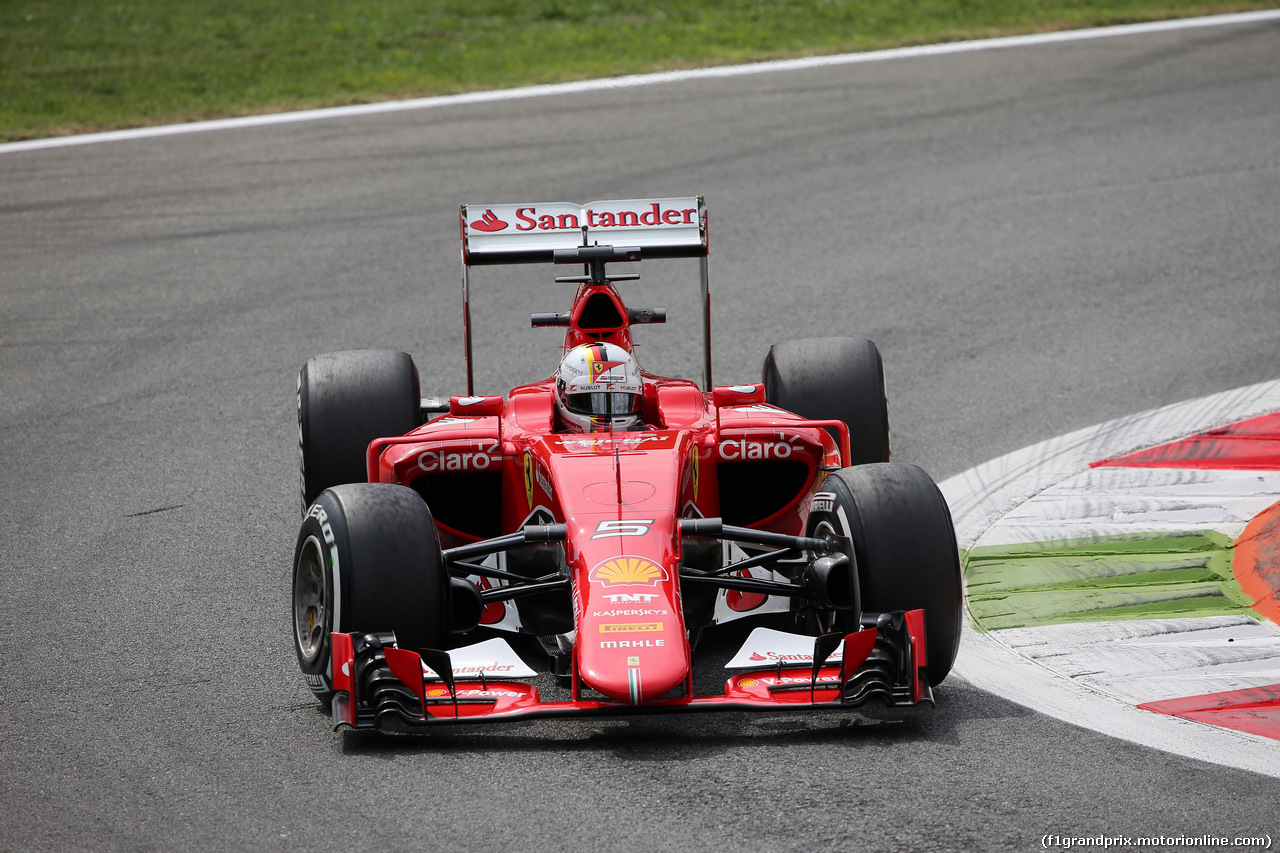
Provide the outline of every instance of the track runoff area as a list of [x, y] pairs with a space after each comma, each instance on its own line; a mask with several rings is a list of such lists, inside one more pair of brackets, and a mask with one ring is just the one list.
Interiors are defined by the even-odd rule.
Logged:
[[795, 59], [616, 77], [575, 82], [309, 110], [85, 134], [0, 144], [0, 154], [31, 150], [321, 120], [358, 117], [377, 114], [664, 84], [700, 79], [730, 77], [929, 56], [1051, 44], [1280, 20], [1280, 9], [1073, 30]]
[[1135, 743], [1280, 778], [1280, 500], [1280, 381], [1273, 381], [1143, 413], [1065, 435], [989, 462], [940, 484], [952, 508], [962, 552], [969, 617], [954, 673], [977, 686], [1048, 715]]

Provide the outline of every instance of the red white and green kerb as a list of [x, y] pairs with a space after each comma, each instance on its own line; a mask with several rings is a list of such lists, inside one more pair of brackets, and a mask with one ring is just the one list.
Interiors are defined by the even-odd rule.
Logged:
[[[1203, 723], [1270, 744], [1265, 753], [1280, 745], [1280, 450], [1280, 383], [1268, 383], [1083, 430], [994, 461], [942, 484], [953, 507], [963, 551], [967, 602], [972, 623], [956, 672], [979, 683], [998, 667], [992, 655], [1017, 657], [1032, 681], [1049, 686], [1037, 702], [1063, 687], [1145, 712]], [[1144, 718], [1130, 713], [1118, 727], [1141, 734]], [[1058, 715], [1088, 725], [1088, 715]]]

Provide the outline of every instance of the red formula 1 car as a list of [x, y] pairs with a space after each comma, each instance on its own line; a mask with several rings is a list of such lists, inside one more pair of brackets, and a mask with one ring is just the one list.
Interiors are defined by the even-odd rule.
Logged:
[[[299, 376], [298, 401], [303, 512], [293, 570], [293, 620], [297, 655], [310, 689], [332, 708], [335, 728], [416, 728], [550, 716], [667, 711], [845, 709], [877, 696], [892, 706], [930, 701], [957, 653], [962, 601], [959, 559], [949, 510], [933, 481], [917, 466], [891, 463], [880, 353], [870, 341], [839, 337], [774, 344], [764, 361], [763, 382], [716, 387], [710, 382], [707, 210], [698, 197], [568, 204], [463, 205], [461, 213], [468, 393], [443, 400], [421, 398], [417, 371], [408, 354], [389, 351], [339, 352], [310, 359]], [[576, 292], [570, 311], [532, 315], [532, 326], [564, 328], [564, 358], [551, 378], [493, 396], [473, 394], [469, 297], [471, 268], [486, 264], [539, 263], [574, 264]], [[666, 320], [663, 310], [625, 307], [618, 284], [639, 275], [610, 273], [610, 263], [675, 257], [700, 258], [706, 386], [644, 372], [633, 355], [633, 327]], [[744, 620], [754, 627], [728, 659], [702, 660], [710, 639]]]

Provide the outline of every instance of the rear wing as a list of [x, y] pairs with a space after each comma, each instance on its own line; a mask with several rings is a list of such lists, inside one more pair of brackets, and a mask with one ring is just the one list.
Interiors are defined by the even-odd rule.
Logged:
[[700, 258], [703, 313], [704, 387], [710, 391], [711, 381], [707, 209], [702, 196], [679, 198], [608, 200], [581, 204], [561, 202], [530, 204], [462, 204], [459, 212], [462, 246], [464, 321], [468, 395], [473, 394], [471, 325], [469, 303], [470, 269], [474, 266], [556, 262], [556, 253], [595, 245], [624, 248], [638, 259], [665, 258]]
[[638, 247], [644, 258], [706, 257], [708, 252], [705, 203], [701, 197], [599, 201], [581, 205], [570, 203], [461, 205], [461, 222], [464, 266], [553, 262], [555, 250], [594, 245]]

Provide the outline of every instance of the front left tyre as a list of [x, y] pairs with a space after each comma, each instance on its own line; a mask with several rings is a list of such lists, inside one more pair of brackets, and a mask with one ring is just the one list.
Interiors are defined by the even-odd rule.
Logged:
[[766, 401], [808, 419], [843, 421], [849, 430], [851, 465], [890, 461], [889, 423], [881, 355], [873, 342], [862, 338], [828, 337], [785, 341], [771, 346], [764, 363], [763, 378]]
[[962, 621], [963, 591], [961, 567], [952, 518], [946, 500], [932, 479], [918, 466], [900, 463], [875, 463], [837, 470], [826, 477], [813, 497], [806, 534], [819, 537], [830, 535], [848, 537], [852, 543], [863, 612], [888, 612], [924, 609], [928, 671], [931, 685], [940, 685], [951, 669], [959, 648]]
[[296, 655], [309, 688], [325, 704], [333, 697], [331, 634], [394, 631], [400, 649], [445, 649], [450, 633], [450, 581], [430, 511], [416, 492], [400, 485], [360, 483], [335, 486], [320, 493], [303, 519], [295, 550], [292, 590], [292, 617]]

